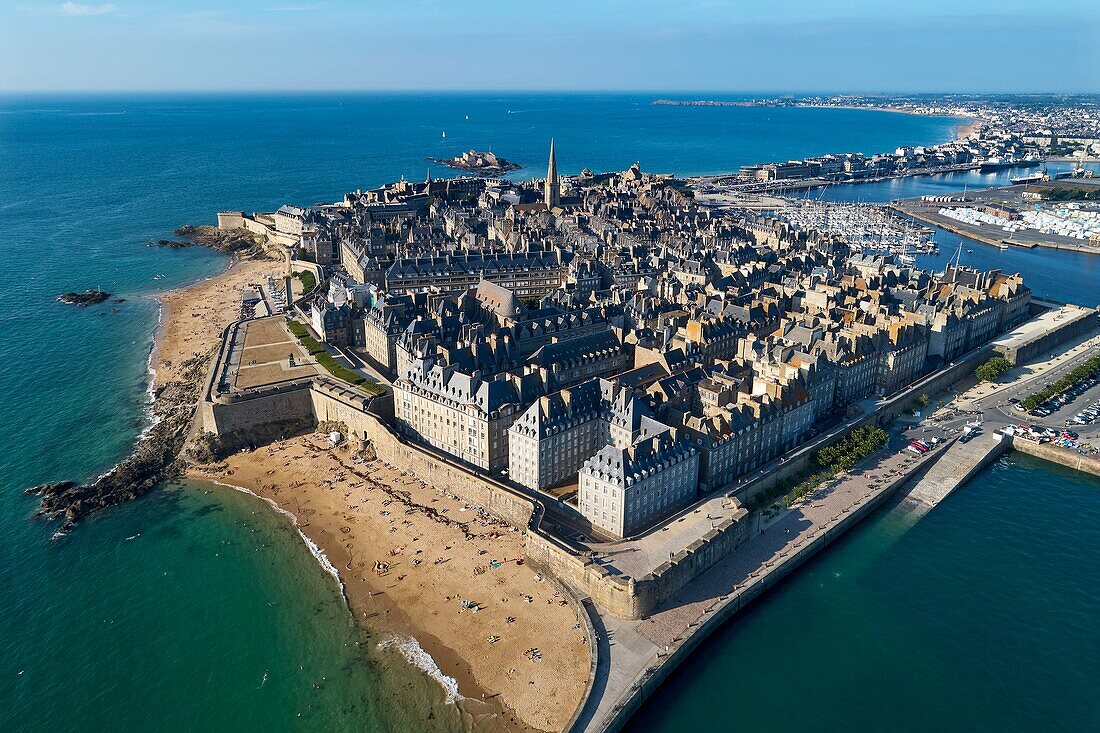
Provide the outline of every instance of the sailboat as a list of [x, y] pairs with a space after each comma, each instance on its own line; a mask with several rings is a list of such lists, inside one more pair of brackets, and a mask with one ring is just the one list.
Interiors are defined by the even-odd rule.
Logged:
[[446, 140], [446, 134], [445, 130], [443, 131], [442, 132], [442, 139]]

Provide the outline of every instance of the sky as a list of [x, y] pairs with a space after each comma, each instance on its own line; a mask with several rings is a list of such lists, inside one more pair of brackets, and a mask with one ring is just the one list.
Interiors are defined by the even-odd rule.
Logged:
[[0, 92], [100, 91], [557, 90], [804, 92], [1100, 92], [1100, 0], [399, 0], [251, 0], [227, 1], [133, 0], [68, 2], [0, 0]]

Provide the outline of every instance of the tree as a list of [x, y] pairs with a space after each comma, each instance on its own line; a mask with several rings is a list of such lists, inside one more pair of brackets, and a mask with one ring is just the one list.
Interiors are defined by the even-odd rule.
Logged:
[[1002, 357], [995, 357], [980, 366], [975, 370], [975, 375], [980, 381], [987, 382], [991, 382], [995, 381], [1003, 374], [1010, 370], [1012, 366], [1008, 360]]

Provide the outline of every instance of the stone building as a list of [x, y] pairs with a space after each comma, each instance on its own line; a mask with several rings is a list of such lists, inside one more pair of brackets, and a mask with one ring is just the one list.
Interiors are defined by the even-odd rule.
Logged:
[[604, 379], [592, 379], [581, 384], [541, 397], [525, 411], [509, 428], [509, 476], [513, 481], [533, 489], [544, 490], [575, 478], [584, 462], [605, 446], [610, 445], [622, 448], [630, 445], [639, 434], [644, 419], [649, 419], [650, 412], [644, 403], [629, 389], [618, 387], [612, 382]]
[[617, 537], [626, 537], [645, 529], [695, 499], [698, 480], [699, 452], [671, 427], [653, 433], [645, 432], [628, 447], [606, 446], [585, 462], [579, 473], [578, 504], [581, 514], [595, 526]]

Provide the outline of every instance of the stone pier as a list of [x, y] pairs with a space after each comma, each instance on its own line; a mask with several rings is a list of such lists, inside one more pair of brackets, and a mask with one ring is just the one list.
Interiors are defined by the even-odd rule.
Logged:
[[929, 507], [935, 506], [1004, 452], [1011, 445], [1011, 441], [998, 433], [991, 432], [980, 434], [965, 444], [958, 439], [944, 451], [919, 481], [914, 484], [908, 493], [908, 497]]

